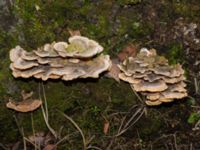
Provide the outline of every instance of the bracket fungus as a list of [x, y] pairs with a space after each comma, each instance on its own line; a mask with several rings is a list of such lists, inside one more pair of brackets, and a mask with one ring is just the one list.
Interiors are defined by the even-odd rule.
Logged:
[[38, 49], [31, 52], [28, 52], [19, 46], [17, 46], [10, 51], [10, 59], [12, 63], [10, 64], [10, 68], [14, 77], [19, 77], [26, 78], [33, 77], [44, 80], [51, 79], [56, 79], [60, 78], [65, 81], [72, 80], [78, 78], [86, 78], [90, 77], [94, 78], [98, 78], [99, 74], [109, 69], [111, 65], [111, 63], [109, 55], [102, 55], [104, 54], [96, 55], [103, 51], [103, 47], [95, 41], [82, 36], [74, 36], [69, 38], [69, 44], [66, 42], [54, 42], [50, 44], [46, 44]]
[[28, 112], [33, 111], [40, 107], [42, 103], [42, 101], [38, 99], [33, 99], [32, 96], [33, 92], [27, 93], [26, 94], [23, 90], [21, 93], [22, 97], [22, 101], [17, 102], [13, 101], [10, 100], [6, 105], [6, 107], [14, 110], [20, 112]]
[[162, 56], [157, 55], [156, 51], [157, 50], [153, 49], [148, 50], [144, 48], [140, 50], [140, 52], [135, 56], [137, 57], [130, 57], [123, 61], [123, 63], [119, 65], [120, 70], [123, 71], [119, 74], [119, 78], [130, 83], [133, 90], [137, 92], [139, 92], [146, 97], [145, 103], [148, 105], [159, 105], [164, 102], [170, 102], [174, 100], [175, 99], [181, 99], [187, 96], [187, 90], [185, 89], [186, 85], [184, 82], [185, 79], [184, 74], [184, 69], [183, 71], [181, 64], [171, 65], [168, 64], [168, 60]]

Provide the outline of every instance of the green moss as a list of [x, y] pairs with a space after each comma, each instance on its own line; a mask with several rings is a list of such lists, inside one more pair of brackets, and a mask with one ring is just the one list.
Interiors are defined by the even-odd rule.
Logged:
[[193, 124], [200, 120], [200, 113], [196, 112], [192, 112], [194, 113], [191, 113], [187, 121], [189, 124]]
[[20, 133], [16, 124], [14, 117], [13, 118], [14, 113], [11, 113], [10, 110], [9, 110], [5, 107], [6, 106], [1, 104], [0, 111], [0, 126], [2, 130], [2, 132], [0, 134], [1, 138], [1, 142], [4, 143], [14, 142], [20, 137]]
[[117, 2], [121, 5], [135, 4], [138, 4], [142, 2], [142, 0], [117, 0]]
[[145, 23], [146, 24], [138, 22], [133, 22], [131, 28], [131, 36], [136, 37], [134, 38], [139, 38], [149, 35], [153, 32], [153, 28], [152, 28], [151, 24]]
[[187, 17], [191, 19], [192, 18], [198, 18], [200, 16], [199, 11], [200, 11], [199, 4], [197, 1], [191, 1], [193, 2], [186, 0], [182, 0], [184, 1], [177, 1], [173, 3], [174, 11], [174, 13], [179, 15], [183, 17]]
[[183, 47], [182, 44], [178, 43], [174, 43], [170, 45], [169, 45], [168, 49], [168, 53], [167, 56], [169, 60], [169, 63], [172, 64], [182, 63], [183, 61], [182, 55], [183, 51]]
[[[0, 63], [0, 97], [2, 105], [0, 107], [0, 126], [3, 132], [0, 135], [3, 139], [3, 143], [15, 142], [21, 138], [16, 122], [12, 116], [16, 114], [20, 127], [24, 128], [25, 135], [27, 136], [32, 134], [34, 128], [35, 132], [48, 131], [42, 113], [41, 108], [31, 113], [24, 114], [9, 110], [4, 106], [10, 97], [16, 100], [20, 100], [20, 94], [21, 90], [34, 91], [34, 97], [39, 98], [38, 86], [40, 81], [33, 79], [15, 79], [11, 74], [9, 67], [10, 62], [8, 56], [9, 49], [18, 44], [28, 50], [32, 50], [48, 42], [59, 41], [67, 41], [69, 36], [68, 29], [76, 30], [80, 30], [81, 34], [98, 41], [105, 49], [104, 53], [115, 55], [129, 42], [138, 41], [142, 43], [146, 37], [153, 34], [154, 22], [146, 22], [143, 18], [141, 12], [141, 8], [146, 6], [143, 0], [93, 1], [88, 0], [76, 1], [71, 0], [47, 1], [36, 0], [28, 1], [23, 1], [17, 0], [12, 13], [18, 21], [11, 32], [7, 32], [0, 28], [0, 48], [1, 46], [0, 57], [2, 60]], [[95, 80], [91, 79], [77, 80], [73, 82], [63, 82], [59, 80], [44, 82], [45, 92], [48, 105], [49, 115], [49, 122], [53, 129], [59, 131], [61, 127], [64, 127], [62, 135], [66, 135], [75, 131], [74, 126], [60, 114], [56, 110], [64, 112], [74, 119], [86, 135], [98, 135], [93, 142], [99, 144], [104, 136], [103, 131], [104, 119], [101, 114], [108, 115], [113, 112], [126, 111], [133, 105], [138, 103], [137, 99], [131, 89], [129, 84], [123, 82], [118, 83], [112, 79], [102, 78]], [[141, 134], [141, 137], [146, 137], [156, 133], [162, 127], [162, 121], [158, 118], [158, 114], [150, 114], [147, 119], [143, 119], [137, 126]], [[181, 58], [183, 46], [177, 43], [173, 43], [167, 48], [169, 49], [168, 58], [172, 64], [183, 61]], [[165, 22], [170, 21], [171, 13], [171, 2], [162, 1], [161, 10], [158, 15], [161, 22]], [[174, 10], [178, 15], [197, 16], [197, 8], [188, 8], [190, 5], [184, 7], [180, 1], [181, 5], [174, 3]], [[59, 146], [75, 149], [81, 148], [82, 144], [80, 135], [75, 135], [72, 140], [75, 144], [62, 144]], [[111, 133], [116, 133], [117, 127], [112, 124], [110, 128]], [[33, 117], [34, 122], [34, 126], [32, 126], [31, 117]], [[189, 9], [194, 12], [188, 13]]]
[[[141, 138], [146, 138], [150, 136], [158, 134], [158, 132], [161, 128], [163, 125], [163, 120], [158, 116], [157, 112], [151, 111], [149, 111], [148, 114], [149, 118], [148, 116], [147, 118], [143, 119], [143, 123], [142, 124], [138, 123], [139, 124], [135, 126], [139, 126], [143, 128], [140, 128], [140, 132], [139, 130]], [[156, 113], [157, 115], [155, 115]], [[144, 123], [145, 121], [145, 125]]]

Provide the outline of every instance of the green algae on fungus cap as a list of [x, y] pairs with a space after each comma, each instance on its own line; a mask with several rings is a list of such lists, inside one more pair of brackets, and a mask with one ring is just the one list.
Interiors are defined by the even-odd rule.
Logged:
[[102, 52], [103, 51], [103, 47], [97, 42], [93, 40], [89, 39], [86, 37], [76, 35], [69, 38], [69, 44], [68, 44], [65, 42], [61, 42], [55, 43], [54, 48], [58, 53], [60, 56], [65, 57], [83, 58], [87, 58], [95, 56], [97, 54]]
[[120, 79], [130, 83], [133, 90], [137, 92], [139, 92], [146, 97], [145, 103], [148, 105], [160, 105], [161, 103], [174, 101], [172, 100], [177, 99], [181, 99], [187, 96], [187, 90], [185, 89], [186, 85], [184, 82], [185, 79], [184, 74], [184, 69], [183, 71], [181, 64], [171, 65], [168, 64], [168, 60], [162, 56], [157, 55], [156, 51], [157, 50], [153, 49], [148, 50], [144, 48], [135, 56], [137, 57], [130, 57], [126, 59], [123, 63], [119, 65], [120, 70], [123, 72], [118, 75]]

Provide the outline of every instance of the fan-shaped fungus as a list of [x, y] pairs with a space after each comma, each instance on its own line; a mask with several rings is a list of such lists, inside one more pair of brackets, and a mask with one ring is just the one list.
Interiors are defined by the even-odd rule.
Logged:
[[184, 70], [183, 70], [181, 65], [179, 64], [173, 65], [169, 65], [167, 59], [161, 56], [158, 56], [155, 49], [151, 49], [149, 50], [145, 49], [141, 49], [141, 50], [137, 55], [136, 57], [130, 57], [126, 59], [123, 63], [119, 65], [119, 69], [123, 72], [119, 74], [119, 78], [130, 83], [133, 90], [137, 92], [139, 92], [146, 97], [146, 101], [145, 101], [147, 105], [158, 105], [162, 103], [163, 102], [170, 102], [174, 100], [175, 99], [181, 99], [187, 96], [187, 90], [185, 89], [186, 85], [184, 82], [185, 79], [184, 74]]

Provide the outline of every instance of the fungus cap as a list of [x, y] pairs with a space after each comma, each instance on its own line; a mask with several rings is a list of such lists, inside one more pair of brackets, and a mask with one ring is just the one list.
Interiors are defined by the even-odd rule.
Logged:
[[40, 107], [42, 103], [42, 101], [37, 99], [33, 99], [35, 100], [28, 100], [20, 102], [13, 102], [11, 101], [6, 104], [6, 107], [14, 110], [20, 112], [28, 112], [33, 111]]
[[168, 87], [164, 81], [160, 80], [160, 81], [151, 82], [147, 82], [143, 81], [137, 84], [132, 84], [132, 85], [135, 90], [135, 91], [140, 92], [138, 91], [145, 92], [143, 91], [154, 92], [158, 92], [166, 90]]
[[54, 45], [54, 49], [57, 51], [60, 56], [65, 57], [83, 58], [93, 57], [95, 55], [102, 52], [103, 51], [103, 47], [100, 44], [93, 40], [89, 39], [86, 37], [76, 35], [69, 38], [69, 44], [68, 44], [65, 42], [59, 42]]

